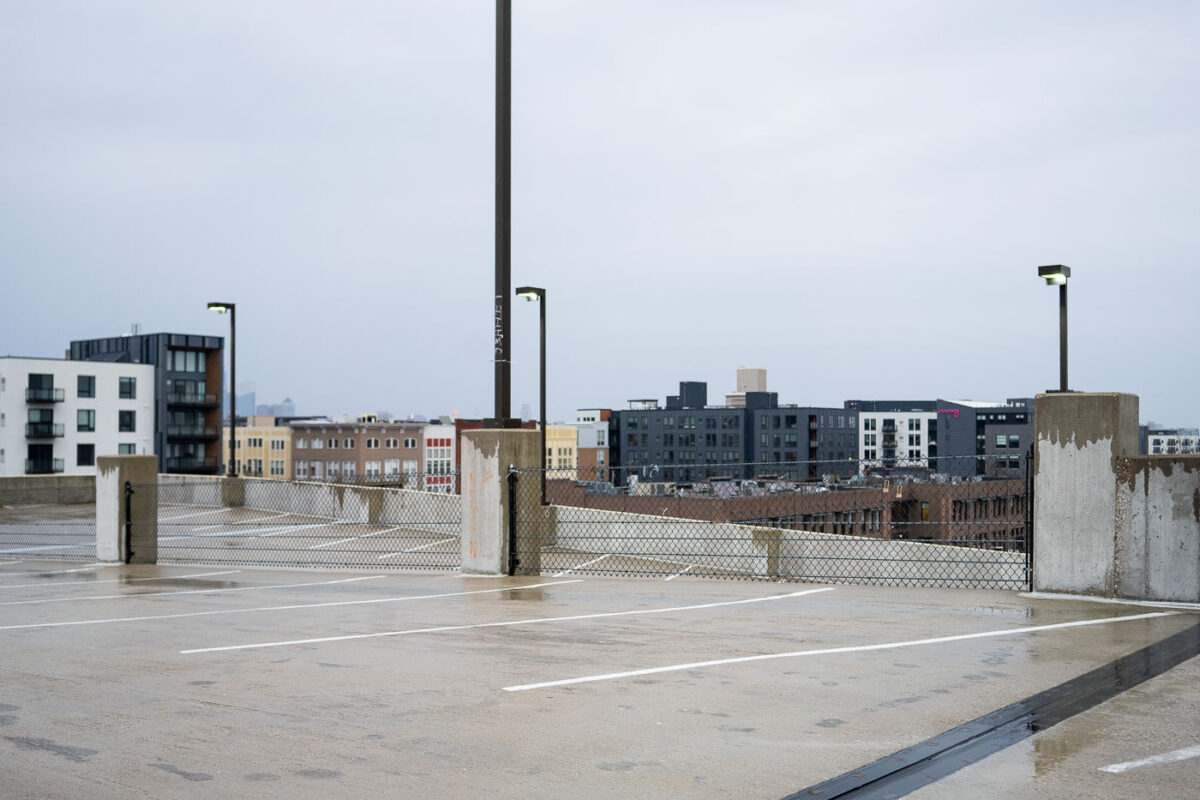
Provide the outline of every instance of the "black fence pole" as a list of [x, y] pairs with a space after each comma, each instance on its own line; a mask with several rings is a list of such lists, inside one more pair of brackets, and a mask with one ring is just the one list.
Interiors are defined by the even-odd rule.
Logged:
[[514, 466], [511, 464], [507, 478], [508, 484], [508, 542], [509, 546], [508, 557], [508, 567], [507, 574], [512, 577], [519, 562], [517, 552], [517, 539], [516, 535], [517, 519], [517, 498], [518, 474]]
[[132, 522], [131, 503], [133, 494], [135, 493], [130, 482], [126, 480], [124, 488], [124, 526], [125, 536], [123, 558], [124, 564], [130, 564], [134, 553], [132, 549]]
[[1034, 508], [1034, 490], [1033, 467], [1034, 447], [1031, 443], [1026, 461], [1026, 485], [1027, 491], [1025, 537], [1025, 567], [1027, 586], [1028, 591], [1033, 590]]

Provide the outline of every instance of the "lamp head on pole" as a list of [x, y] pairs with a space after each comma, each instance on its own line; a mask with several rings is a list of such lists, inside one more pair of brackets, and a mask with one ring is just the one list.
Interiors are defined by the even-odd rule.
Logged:
[[235, 304], [223, 302], [208, 302], [207, 308], [221, 314], [231, 311], [235, 308]]
[[531, 302], [535, 300], [543, 300], [545, 296], [545, 290], [542, 288], [528, 286], [518, 287], [515, 291], [516, 296], [522, 297]]
[[1070, 267], [1063, 265], [1038, 266], [1038, 275], [1046, 280], [1047, 285], [1065, 285], [1071, 273]]

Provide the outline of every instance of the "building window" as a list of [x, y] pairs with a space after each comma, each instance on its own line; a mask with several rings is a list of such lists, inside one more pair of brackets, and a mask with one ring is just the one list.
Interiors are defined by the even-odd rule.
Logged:
[[77, 379], [77, 396], [81, 398], [95, 398], [95, 376], [81, 375]]
[[349, 478], [356, 476], [356, 461], [342, 461], [342, 472], [344, 477]]
[[1009, 448], [1020, 448], [1020, 436], [1016, 434], [1010, 434], [1007, 439], [1007, 443]]
[[95, 410], [89, 409], [79, 409], [77, 412], [77, 431], [84, 432], [95, 432]]
[[277, 450], [281, 451], [286, 449], [286, 443], [284, 440], [276, 439], [270, 441], [270, 450]]
[[343, 441], [343, 449], [353, 449], [355, 446], [355, 440], [352, 438], [345, 438]]
[[337, 449], [338, 445], [338, 438], [329, 438], [327, 442], [327, 447], [330, 449]]
[[314, 438], [312, 441], [312, 449], [324, 449], [324, 439], [318, 438]]
[[328, 479], [334, 480], [338, 478], [340, 471], [339, 466], [339, 462], [335, 461], [328, 461], [326, 467]]
[[996, 434], [996, 446], [999, 448], [1003, 448], [1007, 446], [1007, 442], [1008, 438], [1006, 434]]
[[399, 442], [397, 438], [387, 438], [385, 441], [385, 447], [389, 449], [395, 449], [399, 446]]
[[308, 476], [308, 465], [306, 461], [297, 461], [295, 465], [296, 469], [296, 479], [306, 479]]
[[118, 455], [136, 455], [136, 446], [130, 443], [128, 444], [118, 444]]
[[136, 412], [131, 410], [119, 410], [119, 421], [118, 430], [121, 432], [136, 432]]
[[404, 438], [404, 448], [412, 449], [417, 447], [417, 440], [414, 438]]
[[95, 466], [95, 444], [77, 444], [77, 466]]
[[285, 464], [284, 460], [278, 459], [272, 459], [270, 462], [270, 476], [285, 476]]
[[398, 475], [400, 472], [400, 463], [399, 459], [389, 459], [384, 462], [384, 471], [387, 476]]
[[297, 449], [307, 449], [308, 445], [308, 439], [302, 437], [297, 440], [296, 445]]
[[367, 476], [378, 476], [381, 474], [380, 463], [379, 461], [366, 461], [364, 467], [364, 474]]
[[136, 378], [130, 377], [121, 377], [119, 380], [119, 398], [124, 399], [136, 399]]
[[378, 438], [368, 438], [366, 441], [366, 445], [367, 449], [378, 449], [380, 441]]

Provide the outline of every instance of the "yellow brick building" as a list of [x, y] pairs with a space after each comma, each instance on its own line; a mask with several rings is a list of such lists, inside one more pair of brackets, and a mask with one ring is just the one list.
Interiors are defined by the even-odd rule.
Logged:
[[[257, 477], [292, 480], [291, 429], [287, 426], [277, 426], [273, 416], [249, 416], [245, 426], [239, 425], [236, 430], [237, 474], [246, 477]], [[224, 427], [222, 441], [223, 464], [229, 464], [229, 427]]]
[[546, 436], [546, 452], [547, 475], [548, 479], [561, 479], [578, 480], [577, 428], [572, 425], [552, 425], [547, 425]]

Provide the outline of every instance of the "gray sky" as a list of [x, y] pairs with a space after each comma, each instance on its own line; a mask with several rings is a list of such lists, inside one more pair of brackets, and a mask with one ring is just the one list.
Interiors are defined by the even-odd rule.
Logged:
[[[1037, 264], [1070, 264], [1071, 388], [1139, 393], [1143, 420], [1200, 425], [1197, 209], [1200, 192], [1200, 4], [1189, 2], [806, 2], [778, 0], [515, 0], [513, 82], [513, 281], [549, 289], [550, 418], [574, 419], [574, 410], [675, 393], [679, 380], [708, 380], [710, 403], [733, 389], [737, 365], [764, 366], [783, 403], [840, 404], [845, 398], [1020, 397], [1057, 386], [1057, 292], [1036, 279]], [[494, 4], [488, 0], [266, 1], [0, 2], [0, 254], [4, 268], [0, 353], [59, 357], [69, 341], [141, 329], [228, 334], [228, 320], [204, 310], [209, 299], [238, 303], [239, 379], [255, 383], [260, 403], [292, 396], [300, 413], [362, 412], [492, 414]], [[514, 302], [513, 410], [537, 405], [537, 308]]]

